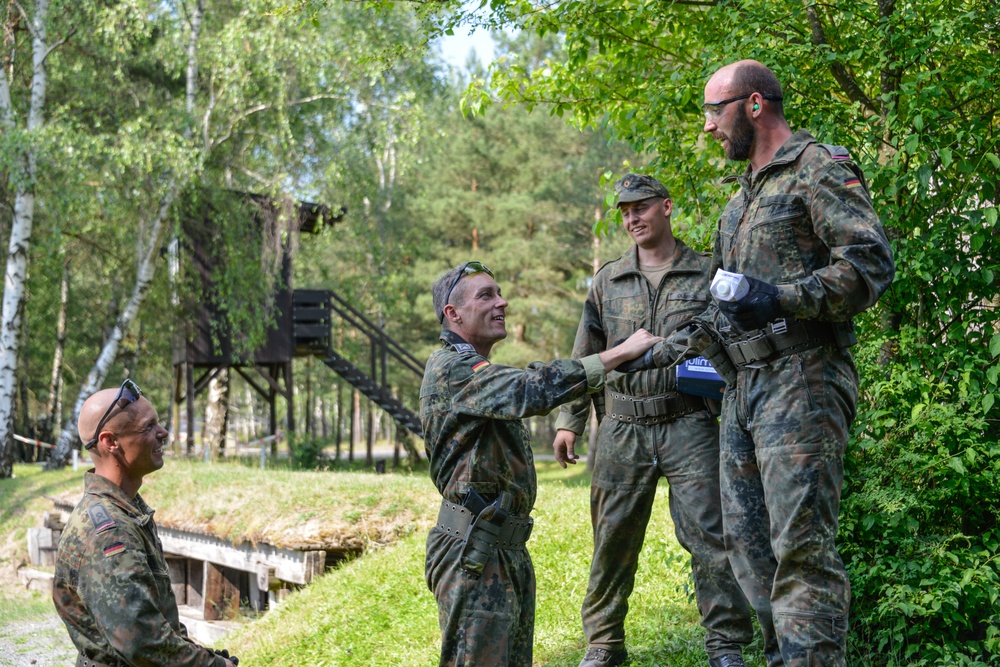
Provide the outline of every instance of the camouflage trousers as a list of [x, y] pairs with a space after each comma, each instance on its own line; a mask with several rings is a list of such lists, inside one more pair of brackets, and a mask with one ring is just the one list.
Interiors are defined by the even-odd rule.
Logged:
[[735, 391], [728, 391], [723, 402], [721, 441], [721, 468], [725, 535], [734, 571], [760, 621], [768, 666], [845, 666], [845, 646], [850, 597], [848, 575], [835, 545], [844, 472], [843, 457], [857, 400], [857, 375], [849, 353], [837, 349], [817, 348], [777, 360], [765, 368], [740, 370]]
[[659, 478], [666, 477], [669, 484], [669, 506], [678, 542], [690, 553], [695, 592], [703, 627], [707, 630], [705, 645], [709, 657], [738, 652], [751, 641], [753, 633], [750, 608], [734, 576], [724, 548], [719, 481], [719, 433], [716, 419], [706, 411], [679, 418], [676, 422], [654, 425], [634, 425], [608, 418], [602, 421], [591, 489], [591, 516], [594, 533], [594, 551], [588, 588], [582, 607], [584, 635], [591, 646], [614, 649], [625, 641], [624, 622]]
[[426, 583], [437, 601], [442, 639], [440, 667], [530, 667], [532, 663], [536, 584], [532, 562], [526, 549], [497, 550], [486, 564], [480, 578], [470, 574], [460, 566], [461, 540], [434, 527], [428, 536], [425, 566]]

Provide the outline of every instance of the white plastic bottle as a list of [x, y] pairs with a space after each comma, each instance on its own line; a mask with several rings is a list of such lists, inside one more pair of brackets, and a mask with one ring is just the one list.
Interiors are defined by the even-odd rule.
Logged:
[[749, 291], [749, 284], [746, 278], [743, 274], [729, 272], [719, 269], [715, 275], [710, 286], [710, 292], [717, 300], [731, 302], [738, 301], [747, 295]]

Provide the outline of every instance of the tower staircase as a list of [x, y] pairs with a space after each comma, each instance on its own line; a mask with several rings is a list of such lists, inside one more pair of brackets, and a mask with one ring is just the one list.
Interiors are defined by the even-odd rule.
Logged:
[[[387, 369], [390, 357], [396, 365], [423, 377], [423, 363], [388, 335], [384, 330], [332, 290], [314, 290], [296, 289], [293, 293], [292, 315], [293, 333], [296, 356], [314, 356], [326, 365], [390, 415], [396, 422], [421, 438], [422, 430], [419, 417], [390, 392], [387, 380]], [[370, 339], [370, 369], [366, 372], [345, 358], [333, 348], [331, 337], [332, 318], [336, 315]]]

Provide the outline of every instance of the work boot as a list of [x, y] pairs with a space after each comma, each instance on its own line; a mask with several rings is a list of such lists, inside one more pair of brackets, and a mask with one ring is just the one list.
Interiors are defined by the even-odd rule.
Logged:
[[708, 663], [710, 667], [746, 667], [741, 654], [727, 654], [709, 659]]
[[594, 647], [590, 647], [586, 652], [584, 658], [578, 667], [616, 667], [624, 664], [627, 658], [627, 652], [625, 648], [610, 650]]

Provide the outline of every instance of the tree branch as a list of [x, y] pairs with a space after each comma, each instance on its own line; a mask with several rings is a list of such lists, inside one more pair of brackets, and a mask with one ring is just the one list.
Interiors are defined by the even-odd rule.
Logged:
[[[831, 72], [838, 83], [851, 101], [861, 104], [868, 114], [877, 114], [878, 111], [875, 104], [863, 91], [842, 63], [835, 62], [830, 65]], [[816, 46], [825, 46], [832, 49], [827, 39], [822, 23], [814, 5], [808, 0], [804, 0], [806, 10], [812, 33], [812, 43]]]

